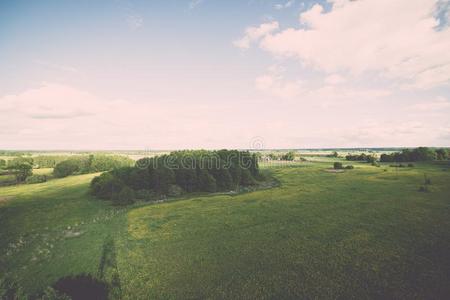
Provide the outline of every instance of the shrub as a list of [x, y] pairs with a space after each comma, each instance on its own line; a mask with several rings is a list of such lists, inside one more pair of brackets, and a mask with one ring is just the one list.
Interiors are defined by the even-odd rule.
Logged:
[[352, 165], [348, 165], [344, 168], [347, 169], [354, 169], [354, 166]]
[[102, 199], [108, 200], [112, 200], [113, 195], [120, 192], [124, 186], [123, 182], [109, 173], [104, 173], [99, 176], [95, 177], [91, 182], [91, 193], [96, 196]]
[[27, 184], [31, 184], [42, 183], [47, 181], [47, 176], [45, 175], [33, 175], [31, 176], [26, 178], [26, 182]]
[[335, 170], [336, 169], [343, 169], [343, 164], [340, 162], [335, 162], [333, 166]]
[[169, 186], [169, 189], [167, 195], [171, 197], [176, 197], [182, 195], [184, 192], [184, 190], [179, 186], [175, 184], [173, 184]]
[[112, 198], [113, 203], [117, 205], [126, 205], [133, 204], [135, 201], [135, 194], [134, 190], [126, 186], [125, 186], [117, 193], [113, 193]]
[[80, 171], [80, 166], [78, 162], [74, 159], [70, 159], [61, 162], [57, 164], [56, 165], [53, 171], [53, 173], [55, 177], [60, 178], [66, 177]]
[[142, 189], [135, 192], [135, 198], [139, 200], [146, 201], [151, 201], [157, 198], [156, 193], [153, 192], [153, 191], [145, 189]]
[[408, 167], [414, 167], [414, 164], [410, 163], [409, 162]]
[[379, 163], [374, 161], [374, 162], [371, 163], [371, 165], [376, 167], [380, 167], [380, 164]]

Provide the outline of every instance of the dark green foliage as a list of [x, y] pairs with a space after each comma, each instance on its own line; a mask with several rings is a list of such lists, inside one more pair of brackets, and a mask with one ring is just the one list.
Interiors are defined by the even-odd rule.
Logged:
[[156, 199], [157, 197], [157, 195], [153, 191], [145, 189], [140, 189], [142, 190], [137, 190], [135, 193], [135, 197], [137, 200], [146, 201], [151, 201]]
[[171, 184], [169, 187], [169, 189], [167, 195], [170, 197], [174, 197], [181, 196], [184, 192], [184, 190], [179, 186], [175, 184]]
[[436, 149], [436, 150], [426, 147], [419, 147], [414, 149], [405, 149], [400, 152], [397, 152], [389, 154], [382, 154], [380, 158], [380, 162], [408, 162], [423, 161], [444, 160], [449, 159], [447, 149]]
[[2, 159], [0, 159], [0, 169], [2, 169], [6, 168], [6, 160]]
[[197, 169], [198, 187], [200, 191], [212, 192], [216, 192], [217, 188], [216, 181], [212, 175], [205, 169]]
[[91, 182], [91, 192], [99, 198], [107, 200], [112, 199], [113, 195], [114, 195], [120, 192], [124, 186], [124, 184], [121, 180], [114, 176], [110, 173], [104, 173], [99, 176], [95, 177]]
[[24, 182], [27, 178], [28, 177], [32, 175], [32, 167], [30, 164], [26, 163], [21, 163], [23, 164], [15, 165], [15, 167], [14, 167], [16, 179], [17, 182]]
[[42, 183], [47, 181], [47, 176], [45, 175], [32, 175], [26, 178], [26, 183], [29, 184]]
[[282, 161], [283, 160], [292, 161], [295, 159], [295, 153], [294, 151], [290, 151], [285, 154], [281, 156]]
[[113, 193], [111, 198], [113, 203], [116, 205], [127, 205], [132, 204], [135, 202], [136, 196], [134, 190], [127, 186], [123, 186], [119, 193], [115, 192]]
[[[104, 199], [118, 199], [118, 193], [125, 186], [139, 192], [135, 198], [146, 201], [164, 196], [178, 196], [185, 192], [206, 192], [229, 191], [242, 186], [254, 185], [259, 177], [259, 169], [256, 155], [246, 152], [224, 150], [212, 151], [198, 150], [200, 151], [176, 151], [164, 156], [140, 159], [134, 167], [124, 167], [115, 169], [92, 180], [91, 190], [94, 195]], [[147, 196], [144, 191], [150, 191]]]
[[408, 163], [408, 167], [414, 167], [414, 164], [410, 163]]
[[336, 169], [343, 169], [343, 164], [340, 162], [336, 162], [333, 164], [333, 168]]
[[449, 153], [448, 149], [442, 148], [435, 150], [436, 155], [436, 159], [439, 160], [448, 160], [449, 158]]
[[345, 166], [345, 169], [354, 169], [354, 166], [352, 165], [349, 165]]
[[55, 165], [54, 170], [54, 175], [59, 178], [64, 177], [75, 174], [80, 174], [93, 173], [103, 171], [107, 171], [127, 166], [131, 166], [134, 162], [132, 160], [126, 157], [118, 155], [103, 155], [100, 154], [96, 155], [83, 155], [70, 157], [69, 159], [60, 162]]
[[349, 154], [346, 156], [346, 160], [351, 161], [364, 161], [370, 163], [375, 163], [377, 159], [376, 158], [374, 155], [368, 155], [364, 153], [357, 155], [353, 155]]
[[80, 171], [80, 164], [74, 159], [68, 159], [70, 160], [63, 161], [57, 164], [54, 169], [53, 172], [54, 176], [58, 178], [62, 178], [71, 175]]

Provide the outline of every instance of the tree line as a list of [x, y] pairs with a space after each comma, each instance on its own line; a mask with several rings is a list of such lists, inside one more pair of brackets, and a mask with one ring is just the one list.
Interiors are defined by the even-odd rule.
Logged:
[[442, 148], [437, 149], [425, 147], [419, 147], [414, 149], [404, 149], [400, 152], [396, 152], [389, 154], [383, 154], [379, 157], [381, 162], [408, 162], [423, 161], [446, 160], [450, 159], [450, 153], [448, 149]]
[[375, 155], [362, 153], [363, 154], [353, 154], [355, 155], [349, 154], [345, 157], [347, 161], [364, 161], [369, 163], [373, 163], [376, 162], [377, 159]]
[[101, 199], [111, 200], [117, 204], [127, 204], [132, 202], [136, 199], [150, 200], [156, 197], [172, 196], [187, 192], [211, 192], [235, 190], [241, 186], [247, 186], [255, 184], [260, 177], [257, 156], [246, 151], [228, 150], [211, 151], [200, 150], [196, 151], [176, 151], [169, 154], [150, 158], [144, 158], [136, 162], [136, 166], [118, 168], [94, 178], [91, 183], [91, 193]]
[[80, 155], [72, 156], [67, 159], [57, 163], [54, 167], [53, 175], [58, 178], [66, 177], [70, 175], [78, 174], [82, 174], [93, 173], [103, 171], [108, 171], [114, 169], [133, 165], [134, 161], [129, 158], [124, 156], [118, 155], [90, 154], [92, 155]]

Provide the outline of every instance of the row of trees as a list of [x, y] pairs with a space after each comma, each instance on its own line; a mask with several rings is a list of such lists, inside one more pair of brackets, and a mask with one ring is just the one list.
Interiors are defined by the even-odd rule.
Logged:
[[254, 184], [259, 177], [258, 161], [256, 155], [248, 152], [231, 150], [209, 151], [177, 151], [166, 155], [138, 160], [134, 167], [123, 167], [104, 173], [91, 181], [91, 190], [94, 195], [100, 198], [110, 200], [119, 204], [125, 204], [142, 195], [169, 196], [174, 193], [185, 192], [210, 192], [234, 190], [240, 186], [248, 186]]
[[381, 162], [404, 162], [425, 161], [442, 160], [446, 160], [450, 159], [450, 153], [448, 149], [443, 148], [437, 149], [425, 147], [420, 147], [413, 149], [404, 149], [400, 152], [397, 152], [389, 154], [383, 154], [379, 157]]
[[355, 155], [349, 154], [346, 157], [347, 162], [348, 161], [364, 161], [369, 163], [373, 163], [376, 162], [377, 159], [375, 155], [362, 153], [363, 154], [353, 154]]
[[93, 155], [81, 155], [73, 156], [56, 164], [53, 171], [54, 176], [58, 178], [66, 177], [70, 175], [79, 174], [93, 173], [103, 171], [107, 171], [118, 168], [130, 166], [134, 164], [133, 160], [127, 157], [118, 155], [110, 155], [97, 154]]

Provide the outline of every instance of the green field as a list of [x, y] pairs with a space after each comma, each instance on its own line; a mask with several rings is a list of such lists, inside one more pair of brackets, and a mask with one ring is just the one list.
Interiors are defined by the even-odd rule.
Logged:
[[[73, 176], [40, 184], [0, 187], [0, 274], [6, 274], [20, 283], [28, 293], [36, 293], [63, 276], [71, 274], [90, 273], [114, 285], [111, 295], [124, 299], [228, 298], [236, 299], [263, 298], [344, 299], [387, 298], [428, 299], [444, 298], [450, 294], [450, 171], [447, 165], [416, 164], [414, 168], [373, 167], [368, 164], [354, 163], [356, 169], [338, 173], [329, 172], [333, 159], [326, 162], [314, 161], [281, 166], [270, 170], [281, 183], [279, 187], [242, 194], [200, 196], [157, 204], [137, 204], [131, 207], [117, 208], [88, 195], [88, 184], [96, 174]], [[425, 175], [432, 180], [429, 192], [418, 192]]]

